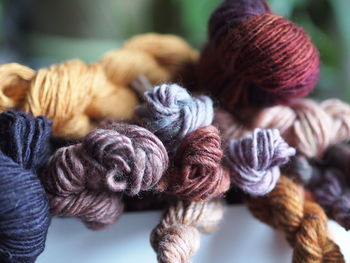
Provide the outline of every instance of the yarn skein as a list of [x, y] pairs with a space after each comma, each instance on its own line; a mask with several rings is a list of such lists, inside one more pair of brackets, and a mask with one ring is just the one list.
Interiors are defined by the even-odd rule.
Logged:
[[113, 83], [119, 85], [128, 85], [138, 77], [143, 74], [153, 85], [158, 85], [162, 83], [184, 81], [189, 77], [193, 78], [195, 68], [198, 58], [198, 52], [192, 48], [182, 39], [174, 35], [164, 34], [148, 33], [133, 37], [123, 45], [121, 49], [111, 51], [104, 55], [102, 59], [96, 63], [101, 64], [109, 80]]
[[164, 84], [154, 88], [154, 90], [145, 92], [144, 96], [146, 103], [138, 107], [137, 112], [139, 118], [142, 124], [159, 137], [167, 148], [169, 152], [174, 152], [182, 139], [188, 134], [200, 127], [207, 126], [211, 124], [214, 118], [213, 103], [211, 99], [206, 96], [192, 97], [187, 90], [176, 84]]
[[266, 130], [254, 129], [252, 136], [246, 137], [239, 140], [231, 140], [231, 141], [225, 152], [225, 162], [230, 168], [231, 172], [231, 179], [234, 184], [249, 194], [255, 196], [265, 195], [273, 190], [280, 176], [280, 171], [279, 167], [289, 161], [289, 158], [295, 154], [295, 149], [289, 146], [281, 137], [278, 130]]
[[296, 98], [304, 97], [312, 91], [318, 79], [319, 73], [319, 53], [304, 30], [282, 17], [272, 12], [264, 0], [225, 0], [213, 13], [209, 22], [209, 41], [201, 54], [198, 67], [200, 86], [211, 93], [213, 97], [219, 99], [223, 106], [231, 112], [242, 106], [258, 107], [270, 106], [275, 104], [288, 103]]
[[14, 263], [21, 262], [30, 263], [34, 262], [44, 249], [47, 232], [50, 223], [49, 212], [49, 203], [44, 189], [37, 175], [38, 170], [43, 166], [49, 157], [50, 149], [48, 139], [51, 132], [51, 123], [43, 117], [34, 118], [33, 116], [19, 112], [9, 111], [0, 114], [0, 262], [5, 263]]
[[267, 196], [255, 198], [251, 197], [247, 199], [247, 203], [250, 210], [256, 218], [273, 227], [284, 232], [287, 240], [294, 249], [293, 254], [293, 263], [310, 262], [345, 262], [344, 258], [339, 248], [327, 235], [327, 217], [321, 207], [312, 201], [305, 200], [303, 189], [285, 176], [281, 176], [275, 188]]
[[251, 133], [254, 128], [269, 129], [278, 129], [283, 137], [290, 146], [295, 147], [297, 151], [310, 158], [322, 158], [326, 150], [330, 145], [350, 140], [350, 106], [338, 100], [334, 99], [326, 100], [319, 103], [306, 99], [302, 99], [292, 103], [288, 106], [276, 106], [264, 109], [256, 113], [252, 119], [245, 123], [239, 121], [234, 117], [223, 110], [217, 111], [215, 117], [214, 124], [221, 131], [224, 142], [234, 139], [238, 139]]
[[117, 220], [123, 209], [119, 193], [124, 193], [133, 196], [143, 191], [151, 190], [158, 182], [168, 166], [168, 157], [165, 148], [158, 138], [147, 130], [137, 126], [119, 123], [110, 123], [108, 127], [94, 130], [87, 135], [81, 143], [59, 149], [51, 158], [47, 166], [46, 172], [42, 177], [49, 195], [51, 210], [54, 215], [67, 216], [75, 216], [81, 219], [89, 228], [96, 229], [104, 228]]
[[200, 242], [200, 232], [209, 233], [215, 229], [223, 216], [223, 207], [219, 201], [213, 201], [206, 202], [179, 202], [168, 209], [162, 219], [161, 223], [156, 226], [153, 230], [150, 238], [151, 244], [157, 255], [158, 262], [163, 263], [188, 263], [199, 248]]
[[[35, 116], [44, 115], [53, 122], [53, 132], [55, 136], [62, 137], [69, 139], [81, 138], [95, 127], [94, 121], [112, 117], [120, 119], [129, 119], [133, 117], [135, 107], [138, 103], [137, 95], [127, 86], [138, 76], [145, 75], [155, 84], [161, 81], [171, 81], [187, 73], [188, 65], [193, 65], [198, 53], [192, 49], [182, 40], [174, 36], [155, 35], [141, 35], [124, 44], [123, 48], [106, 55], [103, 59], [91, 65], [87, 65], [81, 61], [75, 60], [41, 69], [37, 72], [27, 67], [15, 63], [0, 65], [0, 110], [17, 109], [30, 113]], [[157, 49], [155, 43], [164, 48]]]

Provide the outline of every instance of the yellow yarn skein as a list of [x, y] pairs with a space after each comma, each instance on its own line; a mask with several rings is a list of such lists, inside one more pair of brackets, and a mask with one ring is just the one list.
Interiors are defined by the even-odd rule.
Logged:
[[44, 115], [53, 122], [53, 132], [55, 136], [64, 137], [70, 139], [80, 138], [84, 136], [95, 127], [95, 121], [101, 120], [107, 117], [112, 117], [122, 119], [129, 119], [133, 117], [134, 109], [138, 102], [137, 95], [127, 86], [138, 76], [143, 75], [149, 79], [152, 84], [173, 81], [181, 77], [186, 70], [195, 64], [198, 54], [181, 39], [175, 36], [152, 34], [147, 34], [131, 38], [122, 48], [109, 53], [99, 61], [91, 65], [86, 64], [79, 60], [72, 60], [35, 71], [25, 66], [13, 63], [0, 66], [0, 110], [17, 109], [30, 113], [35, 116]]

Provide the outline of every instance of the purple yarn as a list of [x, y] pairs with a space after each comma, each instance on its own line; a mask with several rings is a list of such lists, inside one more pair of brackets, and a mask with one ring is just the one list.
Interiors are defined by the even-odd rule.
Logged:
[[180, 141], [188, 134], [201, 127], [209, 125], [212, 123], [214, 115], [212, 100], [206, 96], [193, 97], [183, 88], [176, 84], [163, 84], [163, 85], [155, 87], [152, 92], [146, 92], [145, 95], [146, 104], [138, 108], [137, 112], [142, 122], [149, 130], [153, 132], [159, 137], [170, 152], [174, 152], [176, 149]]
[[289, 158], [295, 154], [295, 149], [289, 146], [280, 135], [279, 131], [275, 129], [271, 130], [267, 130], [255, 129], [252, 136], [237, 140], [231, 140], [225, 152], [225, 162], [232, 171], [231, 176], [232, 182], [242, 189], [244, 191], [254, 196], [260, 196], [269, 193], [275, 186], [280, 176], [279, 166], [288, 162]]
[[209, 39], [217, 44], [220, 43], [222, 38], [226, 33], [237, 25], [250, 18], [255, 16], [270, 12], [270, 9], [266, 3], [262, 0], [225, 0], [214, 12], [210, 19], [209, 24]]
[[50, 220], [49, 217], [49, 207], [47, 197], [44, 189], [35, 172], [42, 167], [49, 157], [49, 147], [48, 140], [51, 129], [51, 123], [42, 117], [35, 118], [27, 114], [11, 111], [0, 114], [0, 262], [4, 263], [27, 262], [34, 262], [39, 254], [43, 251], [47, 232]]
[[315, 182], [311, 185], [309, 187], [313, 192], [318, 202], [326, 211], [328, 215], [333, 218], [346, 229], [349, 230], [350, 228], [350, 190], [347, 185], [345, 181], [345, 177], [339, 170], [333, 169], [327, 169], [317, 182]]

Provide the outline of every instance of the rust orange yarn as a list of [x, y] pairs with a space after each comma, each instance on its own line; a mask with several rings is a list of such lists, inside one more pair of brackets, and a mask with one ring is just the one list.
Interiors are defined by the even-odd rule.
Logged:
[[101, 61], [91, 65], [87, 65], [81, 61], [74, 60], [35, 71], [25, 66], [13, 63], [0, 66], [0, 110], [4, 111], [12, 108], [19, 109], [37, 116], [44, 115], [53, 121], [53, 133], [57, 136], [69, 138], [79, 138], [84, 136], [95, 126], [93, 121], [111, 117], [122, 119], [130, 119], [133, 115], [134, 109], [138, 102], [136, 94], [128, 86], [138, 75], [145, 75], [153, 84], [163, 81], [171, 81], [179, 77], [191, 65], [196, 61], [197, 52], [190, 48], [184, 41], [177, 37], [167, 35], [147, 34], [133, 38], [120, 49], [107, 54]]
[[249, 208], [255, 217], [267, 224], [275, 228], [284, 232], [288, 241], [294, 249], [293, 254], [293, 263], [311, 263], [335, 262], [340, 263], [345, 261], [338, 246], [327, 236], [327, 217], [321, 207], [313, 201], [305, 200], [303, 188], [297, 185], [285, 176], [282, 175], [275, 189], [265, 197], [253, 198], [248, 198], [247, 203]]
[[162, 182], [159, 186], [158, 189], [174, 195], [183, 200], [200, 201], [208, 200], [222, 196], [230, 188], [230, 177], [229, 172], [221, 163], [223, 152], [221, 148], [221, 141], [219, 131], [212, 125], [201, 127], [187, 135], [182, 141], [175, 155], [173, 167], [169, 169], [164, 177]]

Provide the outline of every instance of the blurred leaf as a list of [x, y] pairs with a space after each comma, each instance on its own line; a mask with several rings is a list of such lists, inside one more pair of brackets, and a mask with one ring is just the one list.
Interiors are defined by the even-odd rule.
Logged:
[[208, 22], [210, 15], [218, 4], [223, 0], [172, 0], [175, 3], [181, 5], [181, 17], [179, 20], [185, 25], [186, 31], [186, 36], [190, 41], [193, 44], [197, 46], [201, 45], [205, 42], [207, 35], [207, 28]]

